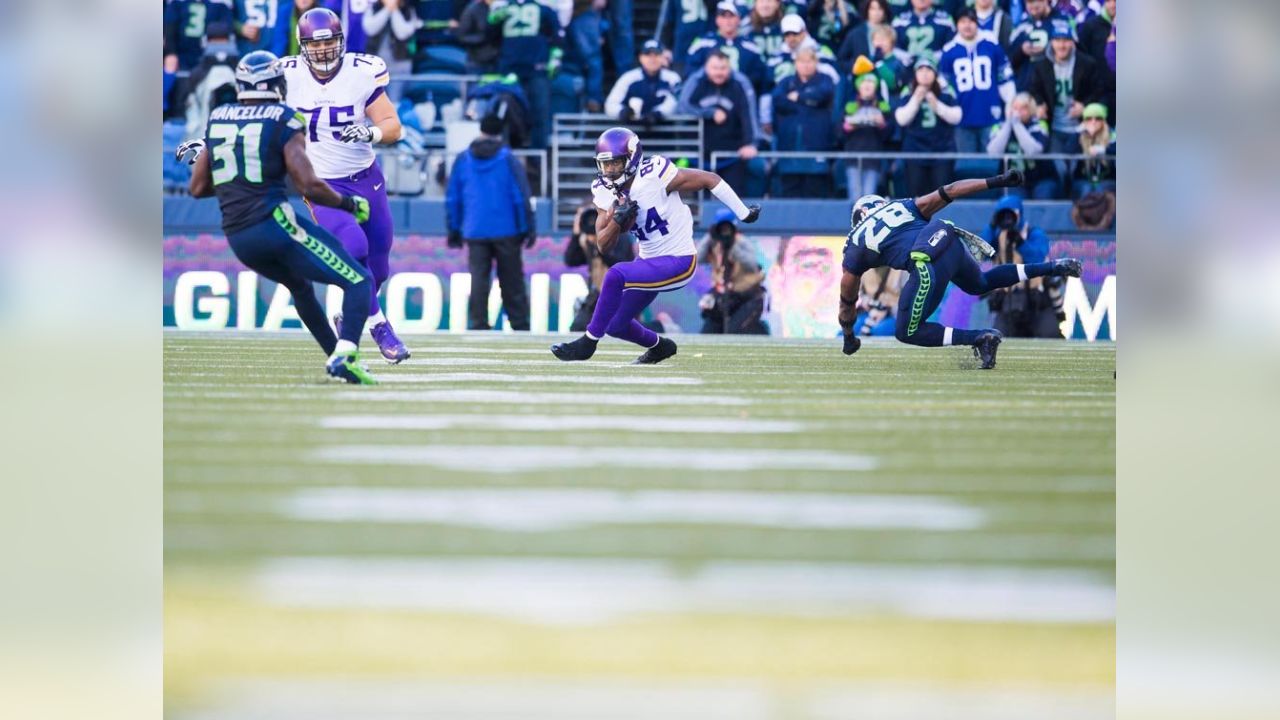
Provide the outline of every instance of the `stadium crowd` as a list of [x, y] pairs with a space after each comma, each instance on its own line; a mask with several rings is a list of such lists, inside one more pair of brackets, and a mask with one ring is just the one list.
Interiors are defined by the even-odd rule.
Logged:
[[[603, 113], [639, 130], [675, 116], [700, 116], [704, 131], [704, 167], [713, 151], [727, 154], [713, 168], [744, 196], [853, 197], [872, 192], [915, 196], [955, 178], [990, 175], [997, 156], [1011, 155], [1029, 179], [1021, 194], [1033, 198], [1074, 198], [1115, 188], [1116, 109], [1116, 0], [809, 0], [808, 5], [772, 0], [545, 0], [248, 0], [166, 0], [164, 10], [165, 131], [190, 136], [202, 126], [239, 54], [262, 48], [281, 55], [298, 53], [294, 29], [299, 14], [315, 6], [330, 7], [344, 19], [346, 50], [376, 54], [387, 62], [393, 79], [430, 73], [480, 75], [466, 99], [474, 118], [496, 104], [504, 108], [507, 139], [513, 147], [548, 147], [554, 113]], [[427, 81], [396, 83], [391, 93], [407, 128], [431, 128], [458, 91], [443, 83]], [[848, 161], [828, 159], [833, 152], [971, 153], [970, 157]], [[658, 17], [657, 27], [632, 27], [642, 5]], [[808, 153], [766, 162], [761, 150]], [[1036, 159], [1048, 153], [1087, 156], [1084, 160]]]

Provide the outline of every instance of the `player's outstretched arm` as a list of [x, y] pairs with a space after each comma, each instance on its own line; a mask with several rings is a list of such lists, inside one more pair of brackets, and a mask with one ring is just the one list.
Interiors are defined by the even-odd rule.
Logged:
[[361, 215], [368, 218], [368, 201], [357, 196], [343, 195], [334, 190], [327, 182], [317, 176], [306, 154], [304, 133], [296, 133], [284, 146], [284, 156], [287, 170], [297, 189], [308, 201], [322, 206], [340, 208], [356, 215], [358, 220], [362, 222]]
[[667, 184], [667, 192], [693, 192], [708, 190], [736, 215], [738, 219], [748, 223], [753, 223], [759, 218], [760, 205], [745, 206], [735, 191], [717, 173], [687, 168], [677, 170], [676, 176]]
[[955, 199], [985, 191], [989, 189], [1021, 186], [1024, 181], [1022, 172], [1014, 169], [1000, 175], [984, 179], [968, 179], [952, 182], [930, 193], [916, 198], [915, 203], [920, 212], [927, 220]]
[[861, 341], [853, 332], [853, 326], [857, 316], [857, 301], [861, 286], [861, 276], [843, 269], [840, 287], [840, 301], [838, 315], [838, 321], [842, 330], [844, 347], [843, 351], [847, 356], [855, 353], [860, 347]]
[[201, 152], [196, 158], [193, 165], [189, 188], [190, 196], [197, 198], [212, 197], [215, 193], [212, 180], [212, 173], [209, 152]]
[[366, 115], [372, 123], [372, 127], [378, 130], [377, 138], [373, 140], [373, 144], [393, 144], [399, 141], [402, 135], [402, 126], [395, 107], [384, 92], [366, 108]]

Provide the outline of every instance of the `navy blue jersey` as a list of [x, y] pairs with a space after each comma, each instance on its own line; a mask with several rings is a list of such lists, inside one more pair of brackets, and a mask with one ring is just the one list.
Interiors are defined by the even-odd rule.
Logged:
[[955, 91], [963, 113], [960, 125], [966, 127], [985, 128], [1002, 120], [1004, 104], [1000, 94], [1000, 86], [1013, 81], [1012, 73], [1007, 57], [999, 45], [981, 37], [971, 46], [961, 42], [958, 37], [945, 46], [939, 65], [940, 71]]
[[740, 36], [730, 41], [714, 31], [694, 40], [689, 47], [687, 64], [691, 72], [703, 68], [707, 59], [712, 51], [718, 49], [728, 56], [732, 69], [745, 75], [752, 84], [757, 93], [767, 87], [768, 77], [765, 61], [758, 46], [753, 42]]
[[928, 223], [919, 210], [913, 198], [892, 200], [869, 215], [849, 232], [844, 248], [843, 269], [859, 275], [871, 269], [887, 266], [895, 269], [910, 270], [910, 256], [918, 234]]
[[560, 46], [562, 32], [555, 11], [533, 0], [509, 0], [505, 5], [495, 2], [491, 13], [500, 12], [505, 14], [502, 24], [502, 41], [499, 59], [499, 73], [513, 72], [522, 73], [546, 68], [552, 48]]
[[260, 28], [258, 40], [251, 42], [246, 37], [236, 37], [237, 48], [241, 56], [257, 50], [267, 50], [278, 56], [286, 56], [288, 47], [292, 5], [283, 0], [235, 0], [235, 14], [236, 22], [242, 25], [253, 25]]
[[231, 30], [232, 13], [231, 0], [166, 0], [163, 14], [164, 36], [164, 55], [177, 55], [180, 70], [190, 70], [199, 64], [203, 52], [208, 27], [216, 22]]
[[943, 10], [933, 9], [923, 15], [918, 15], [913, 11], [904, 12], [893, 19], [892, 26], [897, 34], [897, 45], [914, 57], [925, 51], [936, 53], [955, 35], [955, 24], [950, 14]]
[[306, 119], [294, 109], [281, 103], [268, 103], [259, 105], [227, 104], [214, 109], [210, 115], [206, 136], [214, 187], [222, 211], [224, 231], [229, 234], [250, 226], [270, 217], [274, 209], [286, 200], [285, 180], [287, 172], [283, 150], [286, 143], [306, 126]]
[[[915, 117], [909, 125], [901, 126], [902, 138], [902, 151], [907, 152], [953, 152], [955, 148], [955, 134], [953, 126], [939, 118], [927, 102], [921, 102]], [[959, 103], [949, 87], [942, 87], [937, 96], [939, 103], [949, 106], [955, 106]], [[895, 109], [910, 103], [913, 88], [909, 85], [903, 87], [895, 105]]]

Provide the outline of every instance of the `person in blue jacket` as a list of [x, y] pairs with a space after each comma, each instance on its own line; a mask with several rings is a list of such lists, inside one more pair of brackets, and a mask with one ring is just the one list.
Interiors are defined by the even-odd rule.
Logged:
[[488, 299], [495, 260], [504, 305], [510, 327], [515, 330], [529, 330], [529, 306], [521, 257], [522, 247], [531, 248], [536, 240], [536, 228], [530, 188], [525, 169], [503, 141], [503, 118], [490, 113], [481, 120], [479, 137], [457, 156], [450, 175], [446, 197], [448, 247], [459, 249], [466, 240], [471, 278], [468, 329], [491, 329], [488, 319]]
[[[986, 296], [989, 307], [994, 314], [993, 325], [1007, 337], [1061, 338], [1062, 303], [1065, 280], [1061, 277], [1047, 276], [1028, 278], [1011, 286], [997, 289]], [[996, 204], [990, 224], [983, 230], [983, 237], [997, 252], [994, 261], [998, 263], [1032, 264], [1046, 262], [1050, 248], [1049, 237], [1042, 229], [1027, 222], [1024, 217], [1022, 197], [1011, 193], [1001, 198]]]
[[[795, 73], [782, 79], [773, 90], [773, 105], [776, 121], [776, 144], [779, 151], [830, 151], [834, 141], [832, 109], [836, 85], [828, 76], [818, 71], [818, 55], [811, 47], [801, 47], [794, 54]], [[791, 158], [778, 160], [777, 170], [781, 177], [782, 195], [786, 197], [811, 198], [822, 198], [830, 196], [831, 180], [829, 167], [826, 160], [819, 158], [811, 159]]]

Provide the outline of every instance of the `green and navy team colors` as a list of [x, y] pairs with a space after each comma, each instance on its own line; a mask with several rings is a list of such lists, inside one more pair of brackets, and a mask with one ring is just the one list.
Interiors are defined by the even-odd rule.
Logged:
[[[312, 288], [312, 281], [335, 285], [344, 289], [343, 310], [344, 318], [364, 318], [368, 316], [370, 297], [368, 272], [350, 256], [334, 236], [308, 219], [298, 217], [286, 199], [284, 145], [305, 126], [305, 118], [284, 104], [274, 103], [258, 105], [221, 105], [211, 113], [206, 139], [215, 191], [219, 201], [228, 243], [239, 260], [262, 276], [286, 286], [292, 294], [299, 317], [327, 355], [332, 353], [338, 341]], [[343, 323], [342, 339], [358, 344], [364, 321]]]
[[943, 299], [948, 283], [953, 283], [968, 295], [982, 295], [997, 288], [1010, 286], [1028, 278], [1051, 274], [1055, 265], [1051, 262], [1020, 265], [1004, 264], [984, 272], [970, 254], [950, 223], [941, 219], [925, 220], [912, 199], [902, 199], [889, 202], [869, 215], [849, 233], [844, 250], [843, 269], [858, 275], [874, 268], [885, 266], [909, 272], [908, 280], [901, 293], [895, 335], [900, 342], [929, 347], [948, 345], [972, 345], [983, 331], [950, 328], [928, 321]]

